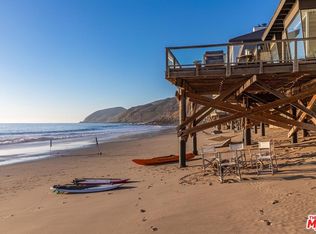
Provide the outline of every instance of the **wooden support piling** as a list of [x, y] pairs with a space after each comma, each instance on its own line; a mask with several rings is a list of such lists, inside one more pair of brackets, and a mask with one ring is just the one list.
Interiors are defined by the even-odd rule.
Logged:
[[194, 155], [198, 155], [197, 142], [197, 138], [196, 134], [197, 133], [193, 134], [193, 139], [192, 137], [193, 145], [193, 153]]
[[[183, 136], [180, 136], [179, 139], [179, 168], [186, 167], [186, 142], [187, 138]], [[180, 93], [179, 112], [179, 123], [181, 124], [185, 122], [186, 118], [186, 93], [184, 89], [180, 89]], [[185, 127], [181, 129], [184, 130], [185, 128]]]
[[263, 122], [259, 125], [262, 125], [260, 126], [261, 130], [261, 136], [265, 136], [265, 124]]
[[[303, 129], [303, 136], [304, 138], [309, 136], [309, 131], [305, 129]], [[305, 123], [308, 121], [304, 120]]]
[[[296, 131], [295, 134], [294, 132], [291, 139], [291, 143], [293, 144], [298, 143], [298, 135]], [[296, 107], [292, 106], [291, 105], [291, 109], [292, 115], [296, 117], [297, 115], [297, 111]]]
[[[251, 128], [249, 126], [249, 122], [248, 118], [244, 118], [244, 132], [243, 130], [244, 136], [244, 144], [247, 145], [251, 145]], [[249, 99], [246, 97], [244, 97], [243, 100], [243, 104], [246, 109], [250, 108], [249, 107]]]

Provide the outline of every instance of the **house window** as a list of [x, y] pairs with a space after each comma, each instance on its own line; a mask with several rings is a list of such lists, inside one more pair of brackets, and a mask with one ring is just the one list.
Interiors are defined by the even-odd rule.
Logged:
[[[302, 23], [303, 33], [305, 38], [309, 38], [316, 37], [316, 9], [312, 9], [308, 10], [302, 10]], [[305, 42], [305, 46], [306, 56], [308, 58], [316, 58], [316, 40], [308, 40]]]
[[273, 43], [271, 46], [271, 51], [272, 61], [275, 62], [279, 62], [279, 54], [278, 50], [277, 43]]
[[[300, 13], [298, 13], [290, 24], [287, 29], [287, 35], [288, 39], [294, 39], [303, 38], [303, 33], [301, 17]], [[302, 59], [305, 58], [305, 49], [304, 42], [302, 41], [298, 41], [297, 44], [297, 48], [298, 52], [297, 57], [298, 59]], [[290, 51], [291, 59], [294, 59], [295, 54], [294, 43], [295, 42], [290, 42], [289, 48], [290, 46]]]

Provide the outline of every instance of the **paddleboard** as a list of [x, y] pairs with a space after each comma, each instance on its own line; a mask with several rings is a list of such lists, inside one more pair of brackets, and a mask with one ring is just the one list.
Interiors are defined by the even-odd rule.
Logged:
[[90, 193], [107, 191], [116, 189], [122, 186], [122, 184], [115, 184], [93, 186], [91, 185], [76, 185], [70, 184], [72, 185], [55, 185], [50, 189], [54, 191], [54, 192], [63, 193], [75, 194], [86, 193]]
[[73, 181], [74, 184], [81, 185], [96, 185], [113, 184], [119, 184], [126, 183], [130, 180], [128, 179], [110, 178], [75, 178]]

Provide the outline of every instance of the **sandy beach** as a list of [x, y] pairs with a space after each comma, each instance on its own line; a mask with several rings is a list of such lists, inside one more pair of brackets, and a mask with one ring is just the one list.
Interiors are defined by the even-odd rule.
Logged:
[[[316, 190], [315, 173], [316, 155], [312, 153], [316, 148], [311, 147], [288, 149], [280, 152], [280, 172], [275, 175], [266, 175], [258, 176], [253, 172], [245, 171], [242, 183], [229, 183], [219, 184], [217, 176], [203, 175], [199, 159], [188, 162], [188, 168], [179, 169], [177, 163], [152, 167], [145, 167], [134, 164], [130, 159], [137, 158], [149, 158], [155, 156], [176, 153], [178, 148], [176, 134], [171, 130], [159, 134], [149, 135], [100, 145], [103, 156], [97, 156], [94, 148], [70, 152], [68, 156], [62, 156], [36, 161], [0, 167], [0, 233], [140, 233], [264, 233], [304, 233], [307, 215], [315, 213]], [[55, 184], [70, 183], [75, 177], [120, 177], [129, 178], [134, 182], [128, 184], [126, 188], [108, 192], [77, 195], [54, 194], [48, 188]], [[280, 142], [287, 143], [285, 131], [277, 129], [269, 129], [267, 137], [273, 137]], [[211, 142], [214, 137], [201, 133], [199, 137], [199, 146]], [[240, 134], [225, 132], [222, 137], [232, 137], [233, 142], [240, 140]], [[254, 140], [259, 136], [254, 134]]]

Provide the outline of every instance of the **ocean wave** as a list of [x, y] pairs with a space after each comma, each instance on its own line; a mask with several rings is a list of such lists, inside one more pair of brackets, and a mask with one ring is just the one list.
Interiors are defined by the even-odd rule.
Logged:
[[[87, 137], [93, 137], [110, 138], [115, 137], [118, 135], [123, 135], [137, 133], [142, 133], [160, 130], [165, 127], [159, 126], [142, 125], [122, 124], [104, 124], [100, 125], [80, 124], [75, 124], [63, 125], [57, 124], [56, 127], [58, 130], [48, 130], [48, 128], [54, 128], [53, 125], [37, 127], [36, 125], [24, 126], [21, 129], [19, 126], [0, 133], [0, 145], [18, 144], [23, 143], [36, 142], [40, 142], [52, 140], [58, 140], [75, 139]], [[30, 127], [34, 129], [31, 131], [24, 131], [26, 130], [30, 130]]]

